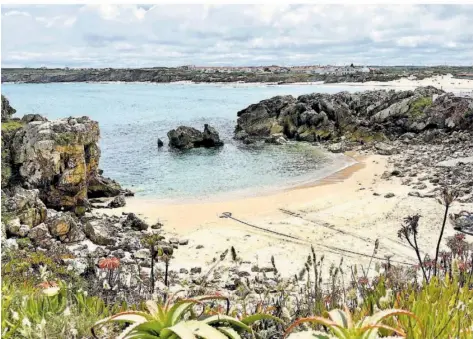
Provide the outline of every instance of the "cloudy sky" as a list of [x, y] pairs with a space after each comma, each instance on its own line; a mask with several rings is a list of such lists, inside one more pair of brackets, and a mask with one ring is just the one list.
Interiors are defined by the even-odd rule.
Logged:
[[473, 65], [473, 5], [396, 5], [392, 6], [304, 5], [66, 5], [3, 5], [1, 14], [2, 46], [2, 67], [34, 66], [67, 67], [133, 67], [194, 65], [264, 65], [339, 64], [400, 65], [410, 64], [423, 65], [442, 64]]

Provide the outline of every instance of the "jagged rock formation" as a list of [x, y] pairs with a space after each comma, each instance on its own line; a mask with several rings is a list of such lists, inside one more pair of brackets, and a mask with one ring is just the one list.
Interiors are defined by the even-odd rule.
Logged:
[[277, 96], [252, 105], [237, 113], [238, 117], [235, 133], [235, 138], [249, 142], [260, 139], [266, 139], [275, 134], [282, 133], [288, 138], [297, 140], [310, 142], [327, 140], [336, 141], [343, 135], [350, 141], [364, 142], [376, 140], [380, 141], [409, 132], [417, 133], [428, 129], [463, 130], [471, 129], [473, 125], [473, 99], [469, 98], [458, 97], [451, 93], [446, 93], [433, 87], [422, 87], [412, 91], [377, 90], [354, 93], [342, 92], [333, 95], [316, 93], [306, 95], [302, 95], [297, 98], [290, 96]]
[[170, 130], [167, 134], [169, 141], [169, 146], [173, 148], [180, 149], [188, 149], [198, 147], [216, 147], [224, 145], [220, 138], [218, 132], [212, 127], [205, 123], [204, 127], [204, 131], [202, 132], [194, 128], [185, 126], [180, 126], [176, 129]]
[[7, 98], [3, 95], [1, 95], [1, 120], [4, 121], [5, 121], [11, 118], [11, 116], [17, 111], [12, 107], [11, 107], [9, 102]]
[[[49, 208], [71, 210], [80, 215], [86, 211], [89, 197], [117, 196], [122, 193], [131, 194], [122, 189], [119, 184], [112, 180], [102, 177], [99, 173], [98, 166], [100, 155], [98, 143], [100, 133], [98, 123], [86, 117], [72, 118], [67, 118], [51, 121], [37, 114], [31, 114], [23, 117], [21, 121], [13, 121], [2, 122], [2, 184], [1, 188], [15, 196], [18, 186], [28, 190], [36, 190], [40, 200]], [[14, 127], [7, 130], [3, 128], [3, 124]]]

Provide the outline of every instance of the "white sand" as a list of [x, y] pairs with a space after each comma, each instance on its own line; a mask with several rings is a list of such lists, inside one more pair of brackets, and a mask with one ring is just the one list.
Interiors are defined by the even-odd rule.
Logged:
[[473, 80], [463, 79], [456, 79], [450, 74], [446, 75], [436, 76], [419, 80], [408, 78], [403, 78], [396, 80], [386, 82], [372, 81], [361, 83], [356, 82], [354, 83], [346, 82], [330, 84], [325, 84], [325, 86], [353, 86], [368, 87], [365, 89], [383, 89], [410, 90], [422, 86], [433, 86], [440, 89], [457, 93], [460, 92], [464, 92], [473, 94]]
[[[165, 224], [163, 229], [166, 236], [190, 239], [188, 245], [179, 247], [172, 262], [172, 269], [205, 266], [227, 248], [234, 246], [242, 259], [264, 266], [270, 266], [270, 259], [273, 254], [279, 269], [285, 276], [293, 275], [301, 269], [310, 250], [310, 244], [314, 245], [317, 255], [325, 255], [326, 268], [331, 263], [337, 264], [343, 255], [345, 270], [348, 265], [361, 264], [367, 267], [370, 258], [327, 249], [320, 245], [326, 245], [371, 255], [375, 239], [380, 238], [379, 258], [391, 254], [393, 260], [415, 263], [414, 252], [398, 242], [397, 233], [404, 217], [417, 213], [422, 214], [420, 241], [421, 247], [433, 256], [436, 242], [443, 215], [443, 207], [433, 199], [407, 196], [411, 188], [400, 184], [400, 178], [394, 178], [389, 181], [379, 179], [381, 175], [389, 166], [386, 156], [372, 155], [363, 159], [357, 164], [335, 174], [316, 185], [283, 191], [269, 195], [220, 201], [178, 204], [167, 204], [157, 201], [134, 198], [127, 199], [127, 207], [111, 210], [118, 215], [123, 211], [136, 213], [152, 224], [158, 220]], [[251, 224], [305, 240], [299, 241], [259, 230], [233, 220], [218, 217], [224, 212], [231, 212], [234, 217]], [[280, 208], [303, 214], [304, 220], [281, 212]], [[473, 207], [456, 203], [450, 211], [455, 212]], [[445, 236], [455, 234], [448, 224]], [[383, 197], [388, 191], [396, 195], [392, 198]], [[196, 245], [203, 245], [203, 249], [196, 249]], [[374, 197], [374, 191], [382, 195]], [[350, 232], [344, 235], [338, 231]], [[340, 231], [331, 230], [331, 226]], [[358, 237], [370, 239], [366, 241]]]

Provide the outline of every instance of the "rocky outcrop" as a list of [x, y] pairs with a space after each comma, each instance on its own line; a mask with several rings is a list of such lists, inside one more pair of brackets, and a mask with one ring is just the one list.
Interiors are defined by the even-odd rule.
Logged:
[[89, 181], [96, 176], [100, 153], [98, 146], [99, 132], [98, 123], [86, 117], [79, 118], [69, 118], [52, 121], [33, 121], [28, 123], [14, 135], [11, 148], [12, 152], [12, 164], [18, 176], [17, 180], [25, 187], [39, 189], [41, 198], [48, 207], [75, 210], [85, 208], [87, 201], [87, 189]]
[[205, 123], [204, 127], [204, 131], [202, 132], [194, 128], [185, 126], [180, 126], [176, 129], [170, 130], [167, 134], [169, 141], [169, 146], [173, 148], [180, 149], [189, 149], [199, 147], [216, 147], [224, 145], [220, 138], [218, 132], [212, 127]]
[[26, 236], [30, 229], [44, 222], [47, 216], [47, 209], [43, 202], [39, 198], [39, 190], [26, 190], [20, 187], [16, 187], [12, 196], [3, 198], [5, 201], [2, 205], [2, 217], [8, 231], [11, 235], [20, 236]]
[[286, 138], [311, 142], [328, 140], [337, 141], [344, 135], [348, 141], [362, 142], [380, 141], [399, 136], [407, 132], [418, 133], [429, 129], [466, 130], [473, 128], [473, 99], [455, 96], [451, 93], [446, 93], [433, 87], [422, 87], [412, 91], [377, 90], [354, 93], [342, 92], [333, 95], [317, 93], [300, 96], [296, 98], [289, 96], [279, 96], [251, 105], [237, 113], [238, 118], [234, 137], [248, 143], [256, 140], [272, 138], [276, 134], [283, 133]]
[[5, 121], [11, 118], [12, 116], [16, 111], [13, 107], [11, 107], [9, 102], [7, 98], [3, 95], [1, 95], [1, 120], [4, 121]]
[[88, 208], [87, 198], [92, 197], [113, 197], [121, 194], [132, 195], [129, 191], [123, 190], [117, 182], [101, 176], [98, 167], [100, 152], [98, 145], [99, 135], [98, 123], [86, 117], [68, 118], [51, 121], [37, 114], [30, 114], [23, 117], [20, 121], [13, 124], [9, 121], [15, 128], [2, 133], [2, 188], [9, 190], [19, 186], [28, 189], [38, 189], [39, 197], [48, 208], [71, 210], [79, 215], [84, 213]]

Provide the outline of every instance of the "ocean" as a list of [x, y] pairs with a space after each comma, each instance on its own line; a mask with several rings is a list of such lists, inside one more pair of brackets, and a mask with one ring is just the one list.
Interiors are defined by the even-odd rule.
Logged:
[[[101, 133], [100, 147], [101, 151], [100, 168], [104, 170], [104, 175], [115, 179], [125, 187], [135, 191], [136, 196], [168, 200], [203, 199], [230, 194], [253, 195], [264, 191], [281, 189], [316, 181], [351, 164], [353, 160], [342, 155], [326, 153], [311, 145], [296, 142], [281, 146], [267, 144], [258, 146], [244, 145], [232, 138], [238, 111], [252, 104], [277, 95], [298, 95], [316, 92], [335, 93], [341, 91], [358, 91], [364, 88], [354, 86], [314, 85], [213, 84], [172, 83], [168, 84], [133, 83], [53, 83], [49, 84], [2, 84], [2, 94], [6, 95], [17, 112], [18, 117], [28, 113], [39, 113], [51, 119], [85, 115], [99, 122]], [[166, 132], [181, 125], [188, 125], [203, 131], [205, 122], [216, 128], [226, 145], [217, 149], [194, 149], [182, 152], [168, 149]], [[166, 145], [158, 150], [157, 143], [158, 136]]]

